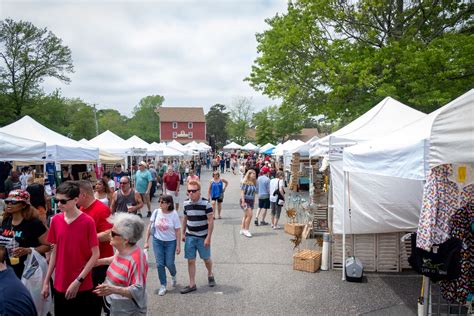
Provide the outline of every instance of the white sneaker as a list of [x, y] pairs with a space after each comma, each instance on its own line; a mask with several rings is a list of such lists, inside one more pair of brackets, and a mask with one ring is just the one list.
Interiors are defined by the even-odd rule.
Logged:
[[252, 234], [247, 230], [244, 230], [243, 233], [245, 236], [250, 238], [251, 236], [252, 238]]
[[166, 291], [166, 286], [162, 285], [159, 290], [158, 295], [160, 296], [164, 296], [166, 294], [167, 290]]
[[276, 225], [275, 224], [274, 229], [276, 229], [277, 230], [282, 228], [278, 225]]
[[244, 230], [241, 229], [239, 232], [240, 235], [243, 235], [244, 234]]
[[176, 287], [177, 283], [176, 276], [172, 276], [171, 279], [171, 285], [173, 288]]

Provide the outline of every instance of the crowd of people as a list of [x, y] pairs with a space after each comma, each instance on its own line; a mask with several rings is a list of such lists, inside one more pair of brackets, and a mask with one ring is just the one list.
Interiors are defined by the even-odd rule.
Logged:
[[[168, 286], [177, 287], [175, 257], [180, 254], [184, 242], [184, 257], [188, 262], [189, 283], [179, 291], [184, 294], [196, 291], [196, 259], [198, 253], [207, 270], [208, 286], [216, 286], [211, 255], [211, 243], [214, 227], [214, 221], [222, 218], [222, 206], [225, 192], [230, 183], [220, 175], [230, 172], [241, 174], [240, 193], [240, 202], [243, 212], [240, 234], [251, 238], [250, 227], [258, 193], [258, 208], [254, 222], [255, 226], [267, 225], [266, 218], [267, 210], [271, 210], [271, 227], [277, 230], [281, 209], [278, 200], [284, 197], [283, 172], [277, 170], [270, 160], [256, 155], [243, 157], [226, 153], [200, 160], [162, 163], [140, 161], [135, 170], [124, 171], [119, 163], [111, 173], [107, 172], [95, 183], [85, 180], [75, 181], [68, 169], [63, 169], [62, 175], [63, 181], [56, 190], [54, 198], [59, 211], [48, 220], [45, 209], [52, 208], [44, 189], [35, 187], [28, 176], [28, 169], [22, 169], [23, 178], [13, 170], [4, 185], [10, 190], [4, 201], [5, 205], [0, 232], [0, 285], [0, 293], [4, 292], [5, 286], [17, 288], [18, 294], [14, 304], [4, 304], [6, 296], [0, 297], [0, 315], [7, 315], [9, 311], [20, 311], [20, 315], [36, 315], [38, 302], [33, 298], [23, 299], [29, 293], [20, 281], [24, 275], [25, 263], [29, 254], [36, 251], [48, 261], [42, 284], [36, 284], [42, 299], [54, 298], [54, 315], [77, 314], [101, 315], [102, 311], [112, 315], [136, 315], [147, 314], [146, 284], [148, 268], [147, 250], [152, 247], [157, 267], [160, 286], [156, 293], [161, 296], [166, 294]], [[206, 184], [200, 180], [203, 165], [212, 172], [212, 179]], [[152, 211], [151, 200], [158, 191], [159, 207]], [[145, 206], [150, 220], [146, 228], [141, 211]], [[186, 192], [187, 199], [180, 200], [181, 186]], [[138, 242], [145, 235], [144, 248], [138, 247]], [[171, 282], [167, 282], [166, 269], [171, 276]], [[44, 198], [40, 202], [36, 202], [38, 194]]]

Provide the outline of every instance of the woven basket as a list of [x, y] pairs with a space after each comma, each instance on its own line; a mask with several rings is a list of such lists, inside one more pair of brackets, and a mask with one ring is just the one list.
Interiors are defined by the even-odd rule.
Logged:
[[293, 255], [293, 269], [296, 270], [310, 272], [314, 273], [320, 269], [321, 256], [321, 252], [306, 249], [299, 251]]
[[301, 236], [302, 233], [305, 226], [304, 224], [292, 223], [285, 223], [284, 228], [285, 233], [295, 236]]

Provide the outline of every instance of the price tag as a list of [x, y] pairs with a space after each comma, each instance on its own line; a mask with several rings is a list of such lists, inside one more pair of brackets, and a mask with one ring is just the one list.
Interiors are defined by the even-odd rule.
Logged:
[[461, 165], [457, 167], [457, 181], [461, 183], [465, 183], [466, 182], [467, 172], [467, 167]]

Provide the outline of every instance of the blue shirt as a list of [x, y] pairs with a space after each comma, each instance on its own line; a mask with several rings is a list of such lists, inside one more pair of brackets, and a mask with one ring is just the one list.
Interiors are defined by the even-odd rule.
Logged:
[[257, 192], [259, 196], [259, 199], [268, 199], [270, 196], [270, 179], [265, 175], [261, 175], [263, 176], [258, 177], [257, 182]]
[[148, 183], [152, 181], [152, 177], [150, 172], [149, 171], [145, 169], [143, 172], [139, 170], [136, 173], [136, 191], [142, 194], [143, 194], [147, 191], [148, 187]]
[[244, 191], [244, 199], [247, 200], [253, 200], [255, 199], [256, 187], [255, 185], [242, 184], [240, 189]]
[[37, 312], [33, 301], [29, 291], [18, 278], [10, 267], [0, 272], [0, 315], [9, 315], [36, 316]]

